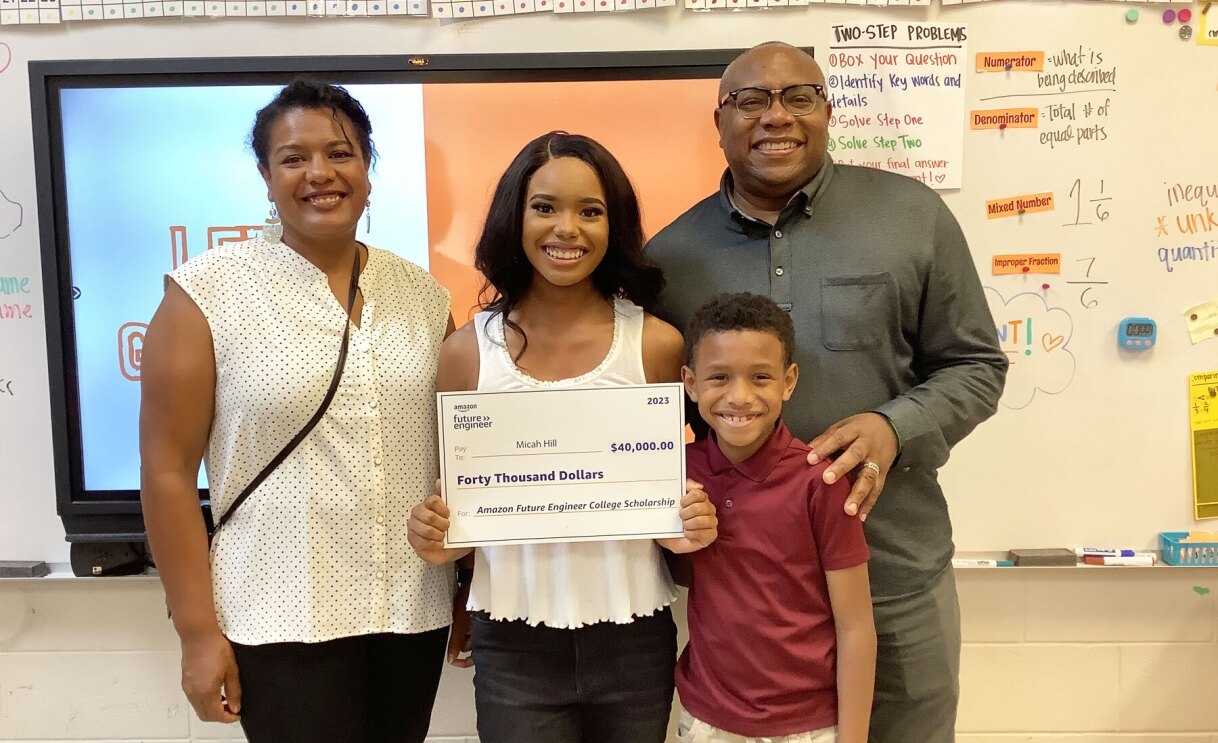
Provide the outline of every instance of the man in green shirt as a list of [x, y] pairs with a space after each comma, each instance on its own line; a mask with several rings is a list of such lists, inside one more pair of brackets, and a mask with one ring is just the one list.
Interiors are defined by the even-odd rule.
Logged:
[[947, 460], [950, 448], [995, 411], [1008, 369], [971, 255], [957, 222], [936, 192], [911, 179], [879, 170], [834, 164], [826, 151], [832, 106], [822, 70], [808, 54], [787, 44], [769, 42], [744, 52], [724, 72], [714, 115], [728, 167], [718, 191], [697, 204], [651, 240], [647, 253], [664, 269], [668, 284], [656, 313], [682, 330], [696, 309], [718, 293], [748, 291], [768, 296], [789, 312], [796, 328], [795, 360], [804, 379], [783, 411], [790, 430], [813, 447], [810, 460], [837, 456], [823, 477], [829, 482], [852, 473], [855, 479], [846, 510], [863, 518], [872, 558], [869, 565], [879, 649], [870, 739], [874, 743], [940, 743], [954, 740], [960, 648], [959, 611], [950, 561], [953, 551], [950, 518], [936, 472]]

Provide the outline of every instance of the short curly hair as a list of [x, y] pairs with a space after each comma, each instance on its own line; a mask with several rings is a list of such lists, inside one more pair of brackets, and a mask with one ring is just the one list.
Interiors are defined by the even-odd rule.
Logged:
[[377, 153], [371, 137], [372, 127], [370, 119], [362, 105], [342, 86], [328, 84], [319, 80], [303, 77], [295, 79], [279, 91], [275, 98], [257, 113], [248, 141], [259, 165], [263, 168], [269, 167], [270, 127], [288, 112], [299, 110], [328, 109], [337, 122], [341, 113], [350, 120], [355, 130], [352, 134], [344, 130], [344, 134], [358, 145], [365, 163], [369, 165], [375, 163]]
[[686, 364], [692, 367], [697, 344], [709, 333], [750, 330], [771, 333], [777, 337], [783, 348], [784, 367], [792, 364], [792, 354], [795, 342], [795, 328], [790, 316], [771, 299], [754, 293], [741, 292], [720, 294], [699, 308], [688, 325], [685, 335], [685, 348]]

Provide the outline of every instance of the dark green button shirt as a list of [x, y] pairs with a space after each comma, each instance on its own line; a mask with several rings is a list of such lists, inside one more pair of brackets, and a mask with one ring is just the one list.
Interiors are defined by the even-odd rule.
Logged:
[[1008, 368], [971, 254], [959, 225], [938, 194], [917, 181], [881, 170], [834, 164], [829, 158], [813, 180], [794, 195], [773, 226], [737, 211], [730, 200], [730, 172], [725, 173], [720, 190], [694, 206], [651, 240], [647, 252], [663, 269], [668, 283], [656, 313], [683, 330], [697, 308], [720, 292], [748, 291], [768, 296], [789, 312], [796, 327], [794, 358], [801, 372], [798, 385], [782, 416], [795, 436], [808, 441], [837, 421], [860, 412], [877, 411], [889, 417], [900, 436], [902, 451], [864, 528], [873, 557], [869, 565], [874, 599], [896, 598], [923, 590], [949, 564], [954, 548], [947, 506], [935, 472], [947, 461], [950, 448], [995, 411]]

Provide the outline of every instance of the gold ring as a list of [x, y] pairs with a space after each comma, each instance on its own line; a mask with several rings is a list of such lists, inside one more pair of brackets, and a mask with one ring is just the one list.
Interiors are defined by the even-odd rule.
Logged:
[[866, 469], [873, 471], [877, 476], [880, 474], [880, 467], [877, 463], [869, 461], [864, 461], [861, 466]]

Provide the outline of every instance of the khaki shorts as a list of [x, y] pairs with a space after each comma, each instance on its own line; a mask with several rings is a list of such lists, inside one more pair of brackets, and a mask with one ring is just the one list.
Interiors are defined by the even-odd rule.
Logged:
[[813, 731], [781, 736], [765, 737], [747, 737], [717, 729], [702, 721], [698, 720], [682, 709], [676, 735], [676, 743], [836, 743], [837, 738], [835, 726]]

